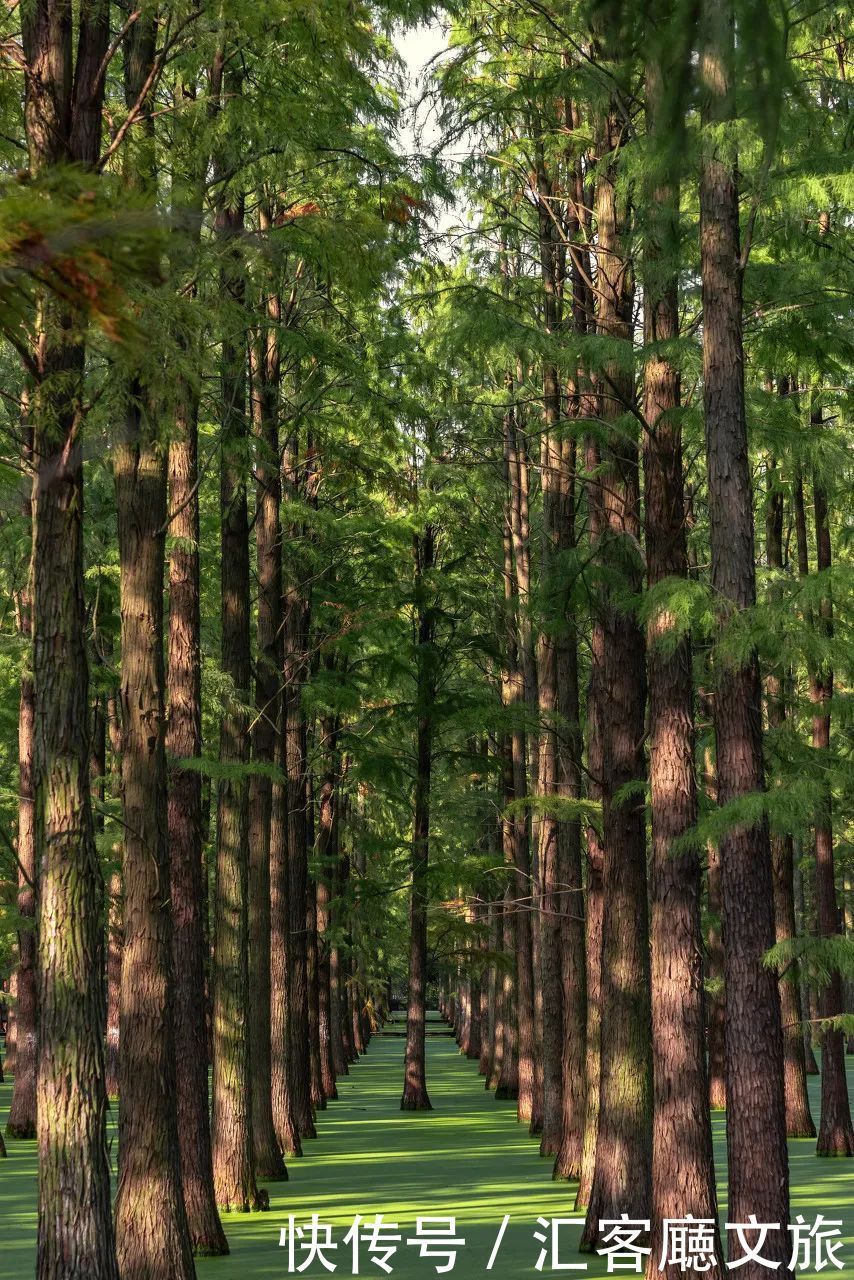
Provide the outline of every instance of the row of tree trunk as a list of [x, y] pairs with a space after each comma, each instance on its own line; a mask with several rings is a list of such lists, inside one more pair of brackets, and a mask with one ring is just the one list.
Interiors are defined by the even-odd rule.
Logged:
[[[244, 193], [223, 180], [214, 225], [224, 303], [220, 347], [221, 635], [224, 694], [215, 793], [215, 856], [211, 892], [205, 852], [206, 798], [202, 772], [198, 418], [199, 385], [181, 374], [168, 424], [162, 399], [132, 367], [121, 384], [121, 428], [112, 454], [119, 539], [121, 683], [110, 699], [89, 700], [83, 548], [83, 451], [87, 336], [83, 316], [66, 302], [44, 295], [24, 424], [25, 458], [35, 477], [23, 513], [32, 523], [32, 578], [19, 600], [21, 634], [32, 641], [32, 672], [21, 685], [19, 855], [22, 926], [16, 979], [14, 1091], [7, 1132], [39, 1143], [38, 1275], [46, 1280], [139, 1280], [153, 1275], [194, 1276], [193, 1255], [228, 1252], [219, 1211], [268, 1207], [257, 1181], [287, 1177], [284, 1160], [315, 1134], [314, 1112], [335, 1096], [335, 1080], [366, 1046], [372, 1027], [344, 945], [330, 941], [349, 878], [338, 800], [342, 767], [335, 722], [307, 726], [300, 695], [307, 675], [308, 591], [296, 556], [282, 573], [283, 539], [297, 531], [281, 515], [282, 495], [311, 501], [313, 452], [296, 425], [280, 455], [280, 338], [282, 279], [266, 281], [260, 302], [250, 295], [243, 259]], [[72, 17], [49, 0], [36, 0], [23, 19], [28, 66], [26, 121], [31, 170], [36, 175], [70, 162], [95, 169], [101, 146], [104, 70], [110, 55], [109, 6], [84, 0]], [[134, 14], [122, 33], [125, 99], [136, 123], [125, 149], [125, 181], [153, 205], [157, 189], [155, 138], [156, 24], [153, 15]], [[121, 800], [120, 866], [111, 880], [108, 931], [103, 875], [94, 837], [107, 784], [116, 786]], [[222, 177], [234, 157], [216, 149], [185, 172], [176, 159], [172, 200], [197, 228], [209, 162]], [[250, 440], [257, 456], [255, 546], [259, 598], [253, 704], [247, 476]], [[241, 61], [223, 45], [209, 73], [212, 112], [241, 94]], [[112, 1209], [106, 1136], [108, 1087], [119, 1095], [118, 1195]], [[199, 230], [171, 248], [180, 282], [194, 288]], [[306, 767], [308, 730], [316, 733], [325, 765], [318, 796]], [[320, 873], [308, 877], [315, 809]], [[168, 623], [162, 582], [168, 570]]]
[[[581, 1248], [595, 1248], [602, 1218], [651, 1219], [650, 1274], [658, 1274], [664, 1221], [686, 1215], [718, 1220], [709, 1110], [726, 1104], [730, 1219], [779, 1223], [764, 1250], [785, 1273], [789, 1261], [787, 1136], [815, 1135], [806, 1089], [807, 1058], [797, 973], [776, 974], [762, 959], [775, 942], [796, 936], [792, 837], [771, 837], [765, 818], [731, 823], [707, 863], [708, 947], [702, 931], [703, 867], [690, 833], [698, 821], [694, 680], [690, 636], [659, 590], [643, 635], [633, 606], [641, 590], [689, 577], [678, 371], [665, 354], [678, 334], [679, 189], [663, 163], [650, 175], [642, 273], [645, 332], [642, 457], [635, 442], [637, 410], [632, 362], [619, 354], [631, 349], [635, 270], [628, 253], [631, 214], [617, 180], [632, 113], [617, 93], [598, 122], [595, 179], [577, 158], [553, 177], [540, 146], [536, 179], [544, 330], [549, 334], [595, 332], [613, 340], [614, 361], [561, 387], [556, 366], [543, 366], [541, 631], [532, 663], [530, 555], [526, 544], [529, 459], [509, 374], [503, 427], [506, 494], [503, 570], [507, 618], [503, 696], [517, 726], [494, 749], [505, 758], [504, 858], [513, 869], [504, 899], [475, 898], [470, 912], [488, 922], [490, 950], [505, 953], [506, 965], [483, 964], [449, 987], [442, 1008], [497, 1096], [518, 1096], [519, 1118], [542, 1134], [541, 1153], [555, 1156], [554, 1177], [580, 1178], [576, 1206], [587, 1210]], [[732, 33], [724, 7], [709, 5], [701, 61], [707, 134], [699, 178], [705, 410], [712, 574], [721, 627], [756, 601], [753, 499], [745, 417], [737, 162], [716, 126], [729, 117]], [[756, 653], [741, 661], [715, 655], [712, 685], [701, 704], [713, 719], [716, 743], [705, 781], [714, 802], [734, 806], [765, 789], [761, 681]], [[852, 1128], [845, 1075], [843, 1034], [824, 1023], [819, 1154], [852, 1154]], [[597, 577], [586, 707], [587, 742], [582, 742], [572, 550], [579, 544], [578, 497], [585, 499], [589, 551]], [[834, 875], [830, 796], [817, 805], [815, 896], [820, 937], [833, 937], [840, 927]], [[647, 66], [647, 135], [667, 154], [658, 105], [681, 52]], [[829, 749], [832, 670], [810, 671], [814, 749]], [[782, 501], [769, 470], [768, 565], [782, 568]], [[824, 488], [813, 478], [818, 572], [829, 569], [831, 554]], [[784, 674], [771, 671], [765, 682], [767, 724], [779, 727], [786, 714]], [[584, 793], [603, 807], [601, 821], [587, 827], [586, 873], [582, 874], [581, 811], [548, 800], [577, 801]], [[839, 973], [819, 997], [819, 1017], [832, 1020], [844, 1010]], [[809, 572], [802, 490], [795, 500], [802, 573]], [[530, 977], [536, 951], [546, 1016], [538, 1022]], [[829, 635], [833, 613], [827, 596], [813, 624]], [[644, 787], [651, 812], [651, 850], [647, 863]], [[748, 1261], [743, 1273], [759, 1280], [761, 1265]]]

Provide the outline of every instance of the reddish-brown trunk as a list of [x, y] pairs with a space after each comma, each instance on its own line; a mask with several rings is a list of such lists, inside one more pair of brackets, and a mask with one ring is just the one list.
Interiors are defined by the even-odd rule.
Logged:
[[418, 646], [416, 658], [416, 766], [412, 836], [407, 1025], [404, 1070], [404, 1085], [401, 1103], [401, 1110], [432, 1110], [426, 1083], [425, 1038], [429, 837], [431, 777], [432, 773], [433, 701], [435, 691], [434, 652], [434, 614], [423, 578], [433, 570], [435, 559], [434, 530], [429, 524], [414, 540], [415, 578], [415, 599], [418, 612]]
[[[664, 1223], [691, 1214], [694, 1218], [718, 1221], [708, 1094], [704, 1016], [700, 861], [696, 848], [680, 849], [677, 842], [691, 835], [697, 819], [691, 641], [675, 614], [662, 603], [647, 623], [648, 724], [652, 843], [650, 870], [653, 1079], [652, 1208], [648, 1277], [678, 1280], [685, 1274], [680, 1262], [668, 1260]], [[675, 341], [679, 335], [678, 285], [679, 191], [664, 177], [649, 190], [650, 225], [646, 241], [645, 344], [650, 351], [644, 369], [644, 459], [647, 580], [651, 591], [666, 581], [688, 577], [681, 429], [678, 417], [681, 399], [679, 372], [657, 345]], [[647, 66], [647, 125], [656, 165], [669, 142], [661, 136], [660, 114], [665, 66], [653, 59]], [[705, 1274], [721, 1280], [724, 1265], [718, 1260]], [[716, 1227], [713, 1232], [715, 1258], [720, 1259], [720, 1240]]]
[[[731, 115], [732, 16], [728, 6], [709, 0], [704, 9], [704, 41], [700, 64], [706, 95], [704, 122], [708, 127], [700, 173], [700, 240], [703, 310], [703, 359], [712, 585], [725, 624], [731, 614], [755, 605], [753, 509], [744, 400], [744, 364], [738, 196], [734, 157], [726, 148], [719, 125]], [[743, 1223], [752, 1212], [763, 1222], [781, 1225], [770, 1229], [763, 1254], [780, 1265], [777, 1275], [788, 1280], [791, 1249], [788, 1232], [789, 1203], [780, 1006], [776, 977], [762, 959], [774, 941], [773, 893], [767, 821], [732, 826], [720, 840], [721, 878], [725, 956], [727, 1131], [730, 1220]], [[763, 790], [764, 777], [759, 670], [755, 654], [738, 663], [717, 655], [714, 699], [718, 800], [722, 807]], [[739, 1271], [745, 1280], [762, 1280], [766, 1268], [749, 1261]], [[730, 1261], [738, 1260], [744, 1251], [731, 1234]]]

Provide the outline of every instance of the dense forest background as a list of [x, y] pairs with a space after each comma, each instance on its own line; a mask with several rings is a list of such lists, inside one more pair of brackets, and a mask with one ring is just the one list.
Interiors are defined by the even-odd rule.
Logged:
[[[0, 18], [0, 576], [0, 969], [12, 1008], [6, 1068], [15, 1078], [6, 1139], [40, 1141], [40, 1277], [191, 1276], [193, 1253], [226, 1250], [217, 1208], [264, 1208], [263, 1182], [283, 1178], [351, 1061], [398, 999], [408, 1004], [402, 1107], [428, 1108], [423, 1011], [438, 1000], [498, 1096], [513, 1096], [559, 1178], [577, 1180], [587, 1249], [614, 1212], [652, 1218], [716, 1215], [709, 1110], [727, 1105], [729, 1215], [782, 1224], [768, 1247], [788, 1271], [786, 1136], [817, 1135], [819, 1154], [854, 1156], [844, 1050], [854, 1042], [851, 487], [852, 328], [850, 12], [836, 3], [688, 0], [429, 4], [330, 0], [202, 1], [20, 0]], [[395, 43], [421, 22], [438, 52], [412, 92]], [[118, 1199], [111, 1213], [104, 1135], [107, 1096], [120, 1095]], [[821, 1059], [821, 1114], [811, 1115], [805, 1084]]]

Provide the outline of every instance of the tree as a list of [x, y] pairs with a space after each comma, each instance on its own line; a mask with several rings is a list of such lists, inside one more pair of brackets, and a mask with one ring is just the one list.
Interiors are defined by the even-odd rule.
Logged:
[[[762, 793], [764, 782], [758, 665], [755, 652], [741, 662], [719, 655], [714, 693], [718, 804], [732, 811], [732, 824], [720, 841], [722, 907], [725, 944], [727, 1135], [730, 1215], [734, 1221], [749, 1213], [781, 1227], [770, 1232], [765, 1255], [781, 1263], [781, 1276], [788, 1263], [788, 1182], [781, 1018], [776, 978], [762, 961], [774, 940], [770, 851], [767, 820], [744, 808], [745, 799]], [[700, 179], [700, 243], [703, 292], [703, 371], [713, 588], [723, 624], [734, 610], [751, 608], [755, 602], [754, 536], [745, 416], [742, 323], [742, 264], [734, 157], [721, 140], [721, 126], [732, 117], [732, 25], [728, 7], [706, 6], [700, 69], [709, 134], [703, 148]], [[759, 1280], [760, 1267], [751, 1261], [742, 1268], [747, 1280]]]
[[[83, 456], [80, 438], [84, 415], [85, 320], [58, 297], [43, 295], [29, 364], [35, 381], [32, 408], [34, 474], [33, 513], [34, 848], [39, 873], [37, 983], [39, 1028], [36, 1113], [39, 1150], [39, 1221], [37, 1273], [41, 1280], [117, 1280], [106, 1145], [106, 1098], [102, 1036], [103, 996], [98, 966], [103, 882], [95, 848], [89, 787], [88, 663], [84, 640], [83, 535]], [[101, 3], [84, 3], [77, 16], [77, 50], [74, 56], [72, 13], [43, 0], [26, 11], [22, 45], [29, 69], [25, 105], [25, 129], [31, 174], [45, 174], [71, 160], [93, 167], [100, 148], [103, 78], [97, 74], [108, 48], [108, 13]]]

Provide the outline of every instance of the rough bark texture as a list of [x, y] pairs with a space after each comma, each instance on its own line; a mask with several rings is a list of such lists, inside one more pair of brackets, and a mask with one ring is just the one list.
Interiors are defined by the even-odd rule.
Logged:
[[[652, 1100], [650, 1025], [650, 988], [644, 807], [636, 789], [646, 776], [643, 747], [646, 688], [643, 635], [635, 616], [605, 588], [602, 603], [604, 697], [601, 706], [605, 915], [603, 919], [601, 995], [600, 1103], [595, 1170], [581, 1247], [592, 1250], [599, 1238], [599, 1221], [626, 1212], [633, 1218], [649, 1218], [650, 1201]], [[610, 428], [602, 446], [601, 531], [594, 545], [601, 568], [635, 594], [641, 586], [638, 455], [636, 442], [624, 422]], [[613, 101], [602, 130], [603, 149], [611, 158], [597, 180], [595, 202], [599, 299], [597, 321], [599, 333], [610, 338], [630, 342], [633, 288], [625, 238], [625, 213], [615, 187], [617, 154], [621, 139], [621, 104]], [[601, 371], [600, 418], [612, 423], [630, 410], [634, 393], [632, 372], [613, 360]], [[625, 787], [633, 787], [631, 794], [618, 796]]]
[[[784, 1086], [787, 1137], [814, 1137], [816, 1132], [810, 1109], [806, 1077], [806, 1063], [802, 1025], [802, 1016], [798, 966], [794, 964], [788, 972], [781, 975], [779, 982], [784, 1049]], [[794, 841], [789, 833], [774, 833], [771, 840], [774, 905], [775, 937], [778, 944], [796, 937], [794, 890]], [[766, 521], [766, 556], [769, 569], [780, 573], [783, 569], [783, 497], [775, 464], [772, 458], [769, 463]], [[773, 731], [783, 729], [786, 719], [786, 703], [784, 681], [779, 669], [772, 669], [765, 678], [768, 727]], [[777, 592], [776, 584], [772, 584], [772, 591]]]
[[[854, 1156], [854, 1132], [847, 1086], [844, 1033], [841, 1029], [826, 1024], [822, 1026], [821, 1111], [816, 1151], [819, 1156]], [[815, 891], [818, 931], [822, 939], [837, 939], [841, 933], [841, 918], [836, 894], [832, 820], [832, 802], [830, 785], [823, 785], [815, 827]], [[825, 757], [829, 754], [831, 730], [831, 702], [834, 684], [833, 668], [826, 662], [810, 674], [810, 697], [813, 708], [812, 733], [812, 750]], [[819, 475], [813, 476], [813, 493], [818, 572], [827, 574], [831, 567], [831, 545], [826, 491]], [[825, 1020], [837, 1018], [844, 1012], [842, 977], [838, 968], [832, 970], [829, 981], [818, 993], [819, 1016]], [[832, 601], [828, 583], [820, 603], [818, 624], [823, 635], [829, 639], [833, 631]], [[827, 768], [816, 768], [816, 777], [827, 778]], [[813, 424], [820, 428], [820, 410], [813, 414]]]
[[[174, 1034], [174, 982], [167, 813], [163, 591], [167, 499], [166, 450], [160, 439], [159, 424], [142, 382], [134, 377], [126, 387], [123, 432], [114, 454], [121, 589], [122, 810], [124, 827], [124, 937], [121, 983], [119, 1088], [119, 1174], [116, 1207], [117, 1253], [123, 1280], [146, 1280], [155, 1273], [194, 1277], [191, 1245], [182, 1192], [177, 1123]], [[129, 108], [138, 101], [155, 59], [156, 24], [150, 15], [139, 20], [126, 33], [124, 51], [125, 100]], [[150, 98], [126, 161], [126, 179], [144, 198], [152, 200], [156, 181], [153, 123]]]
[[[803, 474], [800, 463], [796, 461], [792, 490], [798, 569], [799, 576], [803, 579], [809, 574], [809, 554], [807, 542], [806, 512], [805, 508]], [[804, 981], [802, 991], [802, 1005], [805, 1019], [803, 1033], [807, 1075], [819, 1075], [819, 1069], [813, 1046], [813, 1022], [817, 1013], [815, 992], [809, 983]], [[802, 933], [815, 933], [813, 903], [808, 914], [806, 887], [804, 875], [798, 865], [796, 869], [796, 880], [800, 913], [800, 925]]]
[[[217, 797], [216, 879], [213, 950], [213, 1015], [212, 1138], [215, 1196], [221, 1209], [243, 1211], [262, 1207], [255, 1179], [251, 1115], [249, 1041], [246, 1014], [249, 992], [248, 915], [249, 856], [248, 837], [248, 785], [244, 770], [249, 761], [250, 741], [247, 708], [251, 694], [249, 592], [249, 540], [244, 455], [247, 434], [245, 336], [233, 312], [228, 314], [221, 355], [222, 443], [220, 471], [222, 668], [232, 687], [220, 724], [220, 761], [236, 770], [219, 781]], [[243, 200], [239, 195], [221, 206], [216, 219], [217, 233], [226, 255], [222, 271], [222, 288], [237, 309], [245, 303], [245, 285], [236, 241], [244, 226]], [[226, 92], [240, 93], [236, 70], [225, 81]]]
[[[278, 434], [280, 371], [277, 326], [281, 319], [280, 296], [270, 287], [266, 304], [267, 320], [253, 346], [252, 375], [252, 416], [256, 445], [255, 545], [258, 588], [255, 673], [255, 712], [252, 740], [252, 759], [268, 769], [275, 764], [277, 731], [280, 723], [281, 619], [282, 586], [280, 509], [281, 489]], [[249, 785], [249, 986], [251, 997], [248, 1013], [251, 1071], [250, 1081], [255, 1175], [262, 1180], [282, 1180], [286, 1172], [274, 1125], [272, 1107], [271, 1018], [270, 848], [272, 781], [269, 773], [252, 773]], [[272, 222], [270, 211], [262, 207], [260, 214], [261, 230], [267, 230]]]
[[[117, 1280], [106, 1139], [106, 1101], [103, 1048], [103, 879], [95, 847], [89, 787], [88, 665], [84, 634], [84, 620], [82, 388], [85, 355], [82, 317], [46, 298], [40, 308], [33, 356], [38, 378], [32, 401], [34, 475], [33, 516], [34, 840], [39, 879], [36, 971], [39, 1026], [36, 1110], [39, 1154], [37, 1280]], [[35, 174], [71, 161], [93, 166], [100, 146], [103, 79], [96, 75], [109, 42], [108, 5], [85, 0], [78, 9], [76, 62], [72, 10], [47, 0], [35, 0], [22, 13], [23, 48], [27, 64], [25, 119], [30, 169]]]
[[169, 446], [168, 475], [171, 547], [169, 555], [169, 609], [167, 683], [169, 713], [166, 742], [170, 766], [167, 818], [169, 835], [175, 981], [176, 1098], [183, 1192], [192, 1246], [198, 1255], [217, 1255], [229, 1252], [214, 1195], [209, 1109], [206, 959], [207, 878], [202, 841], [202, 779], [197, 770], [181, 768], [180, 761], [199, 758], [202, 750], [201, 695], [199, 512], [196, 487], [198, 467], [197, 398], [185, 385], [176, 419], [175, 432]]
[[429, 524], [414, 540], [415, 577], [415, 601], [418, 612], [418, 648], [416, 658], [416, 766], [411, 864], [410, 923], [407, 1024], [404, 1070], [404, 1085], [401, 1103], [401, 1110], [430, 1110], [431, 1106], [426, 1084], [425, 1037], [429, 834], [434, 682], [434, 617], [424, 576], [433, 570], [435, 559], [434, 531]]
[[[742, 1222], [753, 1212], [761, 1222], [781, 1224], [768, 1233], [764, 1256], [781, 1264], [776, 1275], [789, 1277], [789, 1206], [780, 1004], [776, 976], [762, 962], [774, 939], [773, 900], [770, 851], [767, 822], [733, 825], [720, 842], [726, 993], [727, 1136], [730, 1220]], [[718, 128], [710, 128], [700, 164], [700, 239], [704, 328], [703, 353], [712, 586], [725, 621], [732, 612], [755, 604], [754, 533], [744, 400], [744, 366], [738, 196], [734, 156], [725, 149]], [[742, 664], [717, 658], [714, 697], [718, 800], [722, 807], [764, 789], [760, 677], [755, 655]], [[729, 70], [732, 54], [732, 21], [727, 5], [705, 4], [701, 73], [706, 93], [705, 124], [715, 126], [731, 112]], [[766, 1268], [750, 1261], [739, 1270], [745, 1280], [761, 1280]], [[743, 1251], [731, 1235], [730, 1258], [735, 1261]]]
[[[525, 724], [526, 712], [532, 711], [531, 699], [536, 696], [536, 680], [531, 643], [529, 539], [527, 510], [528, 462], [525, 444], [517, 425], [515, 408], [510, 407], [504, 417], [505, 470], [508, 480], [508, 520], [512, 553], [511, 596], [507, 598], [507, 705], [513, 709], [514, 719], [510, 734], [513, 812], [506, 824], [509, 841], [509, 856], [516, 873], [513, 905], [513, 934], [515, 942], [515, 968], [517, 1068], [518, 1077], [517, 1120], [530, 1125], [535, 1133], [540, 1126], [536, 1110], [536, 1067], [533, 923], [534, 902], [529, 819], [525, 803], [528, 791], [527, 772], [528, 747], [534, 755], [533, 742], [529, 743]], [[505, 380], [509, 397], [513, 394], [512, 379]]]
[[323, 720], [322, 733], [327, 762], [326, 772], [318, 795], [318, 819], [316, 841], [316, 853], [318, 866], [316, 920], [318, 939], [318, 1028], [320, 1044], [321, 1083], [326, 1099], [337, 1099], [333, 1049], [329, 931], [330, 923], [331, 888], [334, 882], [336, 857], [335, 842], [337, 822], [337, 778], [336, 727], [332, 717]]
[[[34, 687], [28, 654], [20, 685], [18, 740], [18, 828], [17, 835], [18, 883], [17, 909], [23, 924], [18, 930], [17, 995], [15, 1009], [16, 1035], [16, 1054], [13, 1090], [6, 1130], [8, 1136], [20, 1139], [36, 1138], [37, 1036], [37, 953], [36, 908], [37, 871], [34, 834], [33, 785]], [[20, 632], [26, 645], [31, 643], [31, 587], [29, 581], [18, 603]], [[32, 502], [29, 494], [23, 501], [23, 519], [31, 526]], [[31, 447], [25, 446], [24, 466], [31, 466]]]
[[[653, 1083], [652, 1210], [648, 1276], [678, 1280], [684, 1273], [681, 1263], [667, 1261], [664, 1222], [686, 1216], [718, 1220], [707, 1081], [704, 1015], [700, 861], [696, 847], [679, 851], [677, 841], [690, 834], [697, 821], [691, 640], [678, 618], [662, 603], [647, 624], [648, 726], [652, 840], [650, 871]], [[644, 438], [645, 519], [648, 587], [652, 590], [668, 580], [688, 577], [681, 429], [678, 420], [681, 397], [679, 373], [657, 346], [679, 337], [679, 318], [676, 267], [678, 260], [678, 190], [663, 173], [650, 191], [650, 209], [656, 212], [645, 243], [645, 344], [652, 349], [644, 369], [644, 414], [648, 428]], [[664, 67], [653, 60], [647, 66], [647, 128], [654, 145], [653, 164], [660, 164], [666, 141], [660, 134], [660, 113]], [[720, 1260], [704, 1273], [718, 1280], [724, 1275]], [[715, 1258], [721, 1259], [720, 1238], [715, 1229]]]
[[[576, 1211], [589, 1205], [594, 1173], [599, 1114], [600, 1078], [602, 929], [604, 909], [603, 886], [604, 854], [600, 830], [589, 822], [586, 833], [587, 865], [586, 903], [585, 960], [587, 995], [587, 1012], [585, 1042], [585, 1122], [582, 1146], [582, 1160], [575, 1205]], [[587, 694], [587, 790], [590, 801], [601, 802], [603, 773], [601, 722], [604, 632], [600, 619], [593, 615], [591, 631], [591, 663]], [[587, 489], [588, 524], [591, 543], [600, 536], [602, 525], [601, 495], [596, 480], [600, 460], [598, 446], [591, 436], [585, 441], [585, 469], [588, 474]], [[556, 1164], [555, 1175], [560, 1175]]]
[[[288, 903], [289, 897], [285, 784], [276, 782], [273, 786], [271, 800], [270, 877], [271, 889], [271, 1069], [273, 1118], [279, 1145], [286, 1156], [302, 1156], [302, 1151], [292, 1105], [290, 1074], [290, 1014], [289, 985], [291, 969], [291, 945]], [[284, 742], [280, 734], [278, 763], [284, 767]]]
[[[290, 1035], [290, 1085], [293, 1116], [300, 1139], [316, 1137], [311, 1101], [307, 965], [306, 904], [308, 869], [308, 852], [306, 818], [306, 728], [302, 705], [302, 688], [307, 675], [308, 611], [299, 566], [293, 557], [288, 557], [284, 593], [283, 636], [283, 720], [284, 724], [288, 855], [288, 898], [290, 941], [289, 1003]], [[297, 474], [299, 461], [296, 440], [293, 436], [286, 447], [283, 474], [283, 490], [286, 497], [297, 497]], [[292, 517], [284, 520], [286, 533], [297, 530]], [[310, 468], [311, 458], [308, 449], [306, 461]]]

